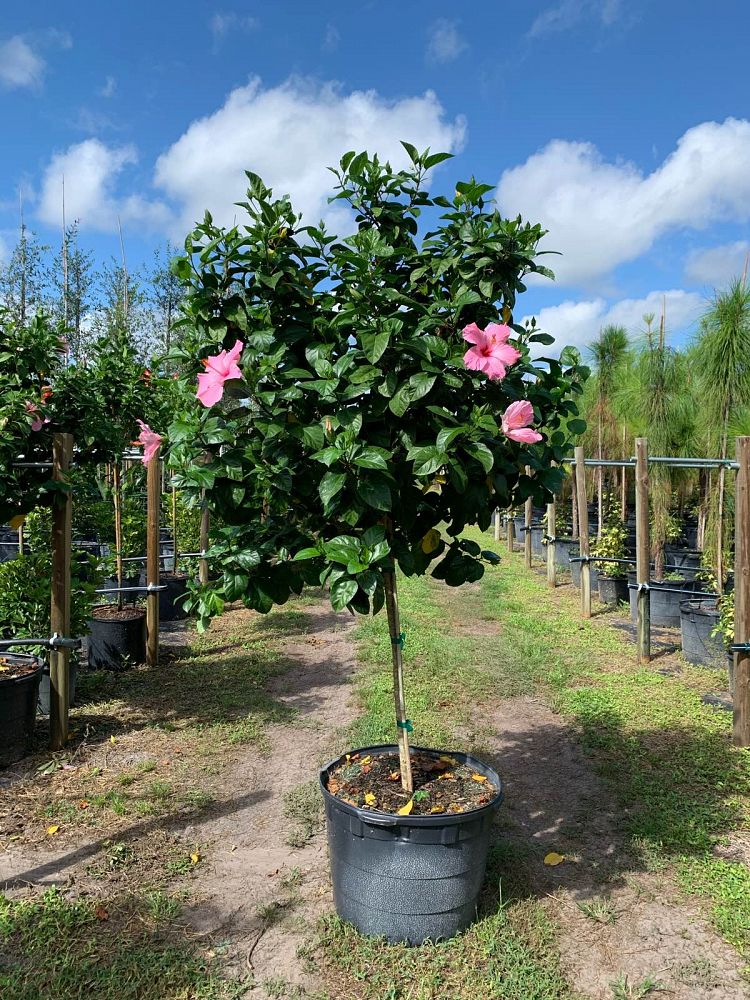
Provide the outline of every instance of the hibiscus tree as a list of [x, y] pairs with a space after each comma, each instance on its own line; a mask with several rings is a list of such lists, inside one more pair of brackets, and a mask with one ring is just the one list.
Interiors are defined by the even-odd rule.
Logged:
[[[560, 464], [572, 445], [567, 436], [584, 370], [551, 357], [531, 359], [552, 337], [514, 322], [516, 299], [527, 273], [548, 273], [534, 259], [542, 228], [505, 218], [485, 204], [486, 184], [458, 183], [454, 198], [431, 197], [424, 189], [425, 175], [447, 157], [404, 145], [412, 165], [400, 171], [364, 154], [347, 153], [340, 163], [334, 199], [352, 209], [354, 235], [336, 240], [321, 227], [303, 226], [287, 199], [276, 200], [258, 177], [251, 174], [243, 227], [223, 231], [207, 216], [186, 242], [189, 255], [176, 266], [187, 287], [179, 348], [172, 354], [195, 401], [169, 428], [170, 460], [185, 491], [201, 494], [222, 523], [211, 550], [222, 581], [192, 594], [202, 626], [231, 599], [265, 613], [308, 585], [326, 585], [334, 608], [367, 614], [386, 609], [393, 656], [396, 723], [404, 788], [411, 789], [408, 736], [396, 575], [430, 574], [452, 586], [480, 579], [491, 556], [463, 534], [468, 525], [489, 526], [493, 509], [520, 505], [529, 495], [544, 503], [561, 482]], [[418, 238], [420, 213], [432, 220], [435, 228]]]

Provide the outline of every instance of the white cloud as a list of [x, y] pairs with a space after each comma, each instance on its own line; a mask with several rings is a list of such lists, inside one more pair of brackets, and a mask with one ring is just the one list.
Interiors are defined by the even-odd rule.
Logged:
[[338, 28], [330, 22], [326, 27], [323, 39], [322, 46], [323, 51], [330, 53], [336, 50], [339, 46], [341, 37]]
[[221, 43], [229, 33], [248, 32], [256, 29], [260, 23], [257, 18], [232, 12], [216, 12], [211, 17], [209, 25], [214, 41], [213, 47], [216, 53]]
[[68, 219], [77, 219], [87, 228], [108, 232], [116, 230], [118, 216], [123, 224], [132, 223], [151, 228], [162, 228], [168, 224], [169, 213], [164, 206], [136, 194], [120, 196], [116, 189], [118, 180], [125, 168], [138, 162], [134, 146], [109, 147], [97, 139], [87, 139], [53, 156], [44, 173], [37, 209], [38, 218], [51, 225], [60, 225], [63, 176], [65, 185], [66, 214]]
[[43, 58], [36, 52], [32, 48], [22, 36], [16, 35], [0, 43], [0, 83], [9, 89], [26, 87], [31, 88], [38, 88], [42, 85], [46, 63]]
[[506, 170], [500, 180], [497, 193], [501, 210], [508, 215], [522, 214], [550, 231], [543, 248], [562, 251], [565, 256], [548, 261], [562, 284], [585, 284], [603, 280], [617, 266], [646, 252], [661, 235], [678, 228], [702, 229], [721, 220], [745, 221], [750, 215], [750, 121], [729, 118], [722, 123], [706, 122], [688, 130], [679, 140], [676, 148], [658, 168], [646, 176], [635, 164], [623, 161], [607, 162], [592, 143], [555, 140], [517, 167]]
[[440, 64], [444, 64], [455, 60], [469, 47], [459, 32], [456, 22], [444, 18], [440, 18], [433, 22], [428, 31], [428, 41], [426, 54], [428, 61]]
[[108, 75], [107, 74], [104, 85], [99, 90], [99, 96], [106, 98], [110, 98], [115, 94], [117, 87], [117, 82], [114, 76]]
[[[580, 301], [565, 301], [557, 305], [543, 308], [536, 314], [537, 326], [555, 337], [555, 350], [570, 344], [583, 350], [596, 339], [601, 328], [609, 324], [622, 325], [633, 340], [645, 332], [644, 315], [653, 313], [658, 319], [664, 307], [667, 333], [680, 333], [690, 329], [696, 322], [706, 307], [706, 299], [697, 293], [678, 289], [664, 291], [655, 291], [642, 298], [630, 298], [611, 303], [601, 297]], [[526, 315], [521, 322], [532, 318]]]
[[592, 20], [607, 28], [622, 19], [622, 0], [562, 0], [557, 4], [545, 9], [534, 20], [528, 33], [530, 37], [534, 37], [566, 31], [587, 20]]
[[446, 121], [442, 107], [433, 92], [396, 101], [383, 100], [375, 91], [343, 93], [335, 84], [320, 84], [294, 78], [279, 86], [264, 90], [258, 78], [230, 93], [221, 109], [192, 123], [184, 134], [156, 161], [155, 184], [180, 207], [173, 237], [194, 225], [208, 207], [219, 224], [231, 225], [239, 212], [233, 203], [245, 197], [246, 186], [245, 169], [258, 173], [277, 195], [290, 194], [295, 207], [312, 223], [332, 214], [326, 200], [331, 191], [332, 177], [327, 167], [336, 164], [347, 149], [376, 151], [398, 165], [408, 162], [399, 141], [404, 138], [419, 147], [451, 152], [461, 147], [465, 129], [463, 120]]
[[685, 265], [685, 279], [698, 284], [710, 285], [716, 288], [724, 287], [734, 278], [738, 277], [742, 274], [747, 256], [750, 251], [750, 241], [742, 240], [722, 245], [695, 250], [688, 255]]

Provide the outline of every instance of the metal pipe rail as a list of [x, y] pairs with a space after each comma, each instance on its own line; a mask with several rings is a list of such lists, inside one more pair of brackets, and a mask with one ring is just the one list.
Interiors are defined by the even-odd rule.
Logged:
[[79, 638], [67, 638], [54, 634], [53, 636], [45, 639], [36, 639], [28, 638], [5, 640], [0, 640], [0, 650], [5, 649], [15, 646], [42, 646], [51, 649], [59, 649], [63, 648], [72, 649], [80, 649], [83, 641]]
[[[725, 468], [735, 471], [739, 468], [737, 463], [729, 459], [707, 459], [683, 457], [649, 457], [649, 464], [663, 464], [675, 468], [698, 469], [714, 469]], [[596, 467], [635, 468], [637, 461], [633, 458], [620, 460], [610, 459], [584, 459], [584, 467]], [[575, 458], [567, 457], [561, 461], [568, 464], [575, 464]]]

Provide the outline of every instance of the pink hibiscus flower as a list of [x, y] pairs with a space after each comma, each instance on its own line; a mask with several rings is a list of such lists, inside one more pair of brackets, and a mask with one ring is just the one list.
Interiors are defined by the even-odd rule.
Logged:
[[24, 405], [27, 413], [33, 417], [31, 427], [33, 431], [39, 431], [45, 423], [49, 423], [49, 418], [45, 418], [43, 419], [36, 404], [30, 401], [26, 401]]
[[203, 360], [207, 372], [198, 375], [198, 383], [197, 398], [207, 407], [214, 405], [223, 397], [224, 383], [231, 379], [243, 379], [243, 374], [236, 363], [245, 345], [238, 339], [230, 351], [224, 350], [215, 356], [211, 356]]
[[542, 435], [528, 426], [533, 421], [534, 417], [532, 404], [526, 400], [520, 400], [509, 405], [502, 417], [502, 429], [506, 436], [512, 440], [524, 443], [533, 443], [542, 440]]
[[501, 379], [505, 377], [507, 368], [516, 362], [521, 356], [520, 352], [507, 343], [512, 331], [506, 324], [489, 323], [484, 331], [474, 323], [466, 326], [462, 333], [465, 340], [474, 345], [464, 355], [464, 364], [468, 369], [482, 371], [491, 379]]
[[162, 436], [155, 432], [145, 423], [140, 418], [137, 422], [141, 428], [141, 432], [136, 443], [142, 445], [144, 449], [144, 453], [141, 460], [144, 465], [148, 465], [157, 453], [162, 441]]

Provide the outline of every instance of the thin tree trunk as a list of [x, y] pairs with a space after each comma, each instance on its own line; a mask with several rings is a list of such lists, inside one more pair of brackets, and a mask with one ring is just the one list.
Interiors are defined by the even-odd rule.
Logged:
[[404, 791], [412, 795], [414, 789], [411, 765], [408, 733], [410, 725], [406, 712], [402, 656], [403, 634], [401, 633], [395, 570], [383, 571], [383, 577], [389, 634], [391, 642], [393, 673], [394, 694], [398, 736], [401, 780]]
[[[122, 589], [123, 583], [123, 562], [122, 511], [121, 473], [119, 460], [114, 462], [113, 471], [113, 493], [116, 560], [116, 571], [117, 587]], [[118, 588], [117, 600], [118, 609], [123, 610], [123, 596], [122, 591]]]
[[[627, 470], [624, 465], [621, 470], [621, 520], [624, 525], [627, 521]], [[622, 454], [623, 461], [627, 459], [626, 448], [626, 429], [624, 426], [622, 437], [623, 439]]]
[[575, 539], [579, 538], [578, 514], [577, 505], [576, 474], [574, 466], [571, 466], [571, 495], [572, 517], [572, 524], [571, 537]]

